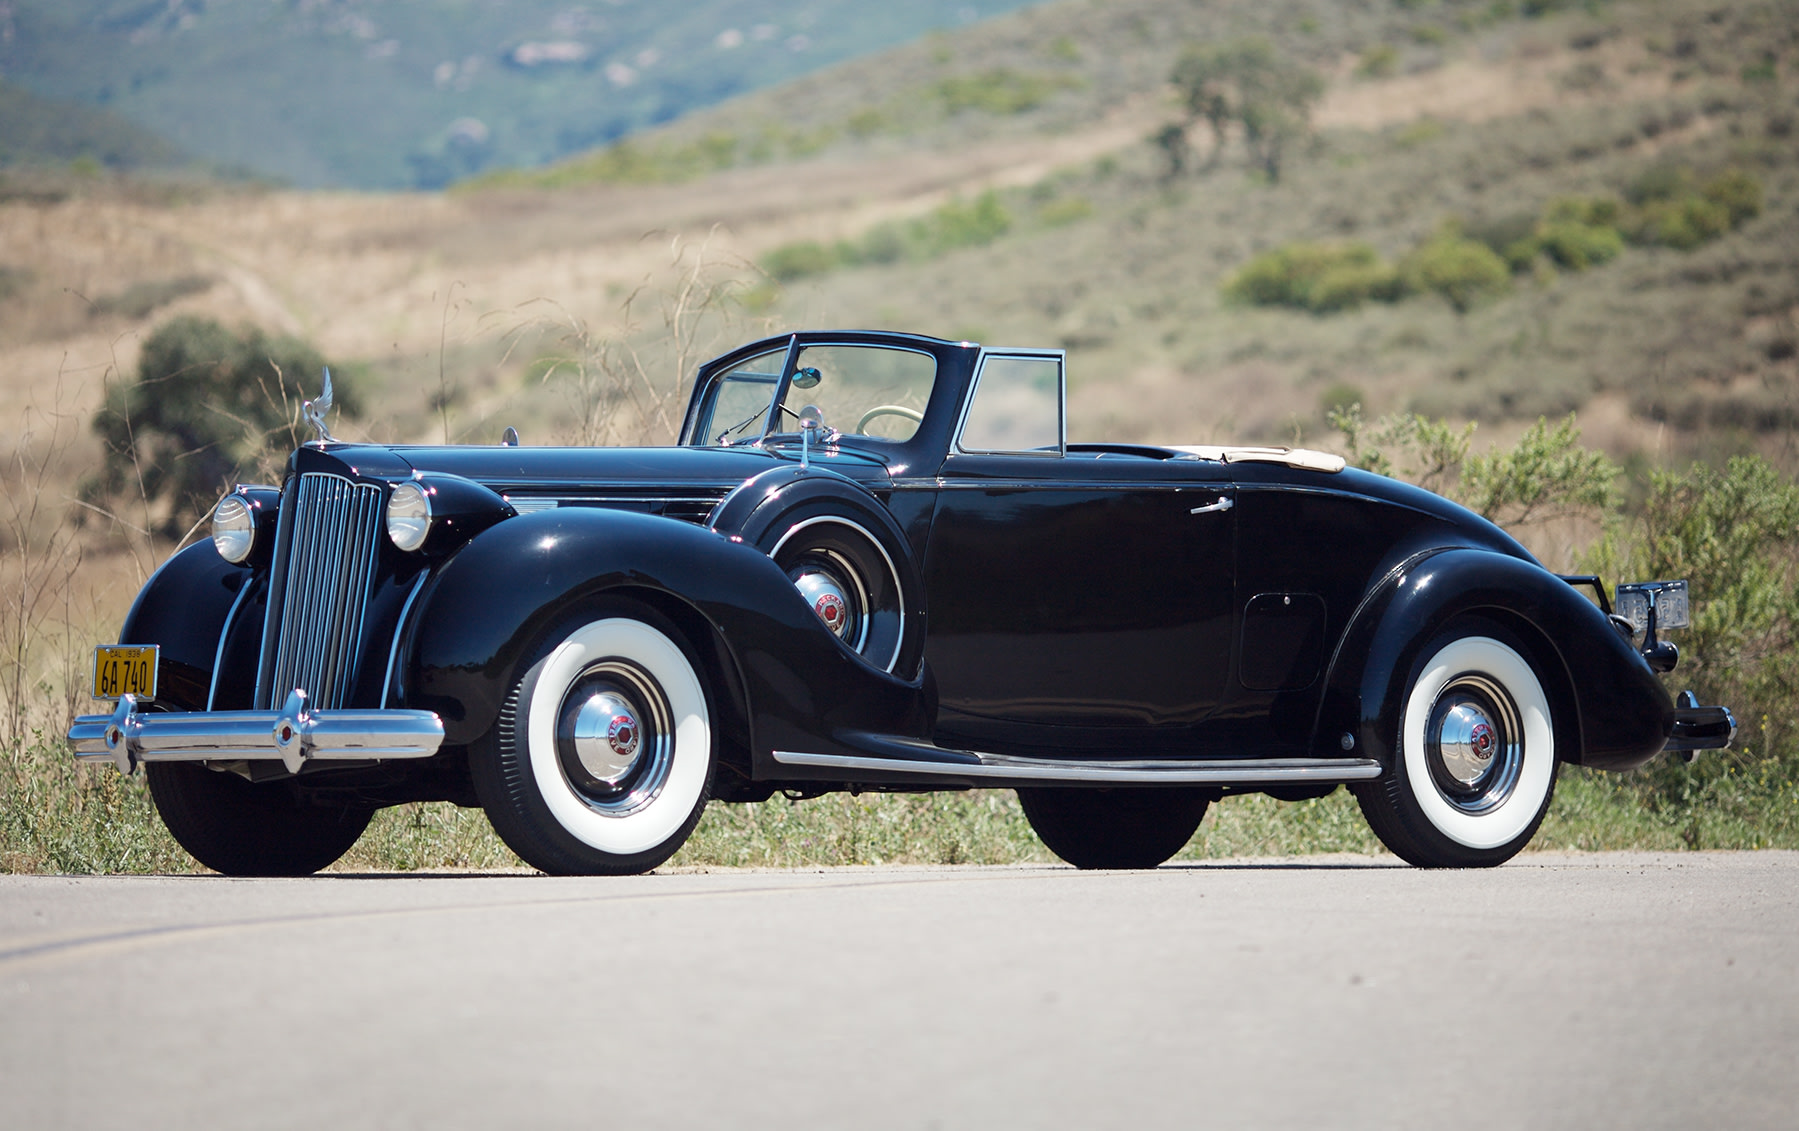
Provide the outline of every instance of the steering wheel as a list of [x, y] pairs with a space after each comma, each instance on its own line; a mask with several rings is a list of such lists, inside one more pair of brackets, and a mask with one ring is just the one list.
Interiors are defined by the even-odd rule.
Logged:
[[905, 417], [915, 422], [922, 422], [922, 412], [905, 406], [895, 405], [878, 405], [865, 412], [859, 420], [855, 429], [857, 433], [864, 433], [867, 425], [874, 419], [886, 415], [892, 415]]

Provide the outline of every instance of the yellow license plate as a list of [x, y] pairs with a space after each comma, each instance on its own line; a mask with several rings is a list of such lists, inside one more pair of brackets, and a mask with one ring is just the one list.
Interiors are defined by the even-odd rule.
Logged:
[[142, 700], [152, 700], [156, 697], [159, 651], [159, 646], [102, 645], [96, 647], [93, 683], [93, 696], [100, 699], [116, 699], [125, 694], [131, 694]]

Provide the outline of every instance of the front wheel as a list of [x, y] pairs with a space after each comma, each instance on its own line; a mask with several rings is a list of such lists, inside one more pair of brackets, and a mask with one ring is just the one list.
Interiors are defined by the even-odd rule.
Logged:
[[1428, 867], [1489, 867], [1508, 860], [1530, 842], [1546, 813], [1554, 791], [1557, 755], [1552, 707], [1539, 677], [1517, 641], [1495, 625], [1464, 620], [1429, 643], [1407, 690], [1392, 764], [1381, 778], [1353, 788], [1372, 830], [1391, 851], [1414, 865]]
[[475, 790], [497, 834], [527, 863], [549, 874], [633, 874], [652, 870], [680, 848], [697, 823], [705, 805], [712, 762], [712, 727], [705, 688], [675, 628], [648, 610], [632, 608], [620, 615], [603, 616], [554, 635], [507, 695], [491, 736], [471, 752]]
[[286, 782], [253, 783], [234, 774], [187, 762], [152, 762], [144, 765], [148, 787], [162, 821], [178, 843], [201, 864], [227, 876], [295, 876], [311, 874], [335, 862], [354, 845], [373, 817], [374, 808], [352, 805], [313, 804], [293, 791]]
[[1016, 792], [1027, 820], [1044, 844], [1061, 859], [1081, 869], [1140, 869], [1156, 867], [1177, 853], [1192, 838], [1207, 810], [1212, 793], [1206, 789], [1170, 788], [1104, 789], [1100, 788], [1018, 788]]

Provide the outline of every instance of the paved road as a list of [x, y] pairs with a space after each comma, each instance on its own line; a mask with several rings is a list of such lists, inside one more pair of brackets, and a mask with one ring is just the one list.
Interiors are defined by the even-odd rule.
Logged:
[[304, 880], [0, 877], [0, 1127], [969, 1127], [1793, 1127], [1799, 1115], [1799, 852], [1749, 854], [1529, 856], [1493, 872], [1437, 874], [1359, 858], [1237, 862], [1104, 875], [1048, 867], [726, 872], [583, 881], [526, 876], [324, 877]]

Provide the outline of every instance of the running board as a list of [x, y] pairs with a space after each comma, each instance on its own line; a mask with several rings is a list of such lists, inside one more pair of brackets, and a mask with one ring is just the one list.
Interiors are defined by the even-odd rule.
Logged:
[[[773, 751], [773, 759], [781, 765], [816, 771], [841, 771], [857, 779], [880, 781], [928, 778], [947, 783], [998, 785], [1031, 784], [1218, 785], [1323, 784], [1370, 780], [1381, 776], [1382, 766], [1372, 759], [1279, 758], [1251, 759], [1046, 759], [944, 750], [923, 744], [903, 744], [925, 757], [878, 757]], [[884, 745], [901, 745], [888, 738]]]

